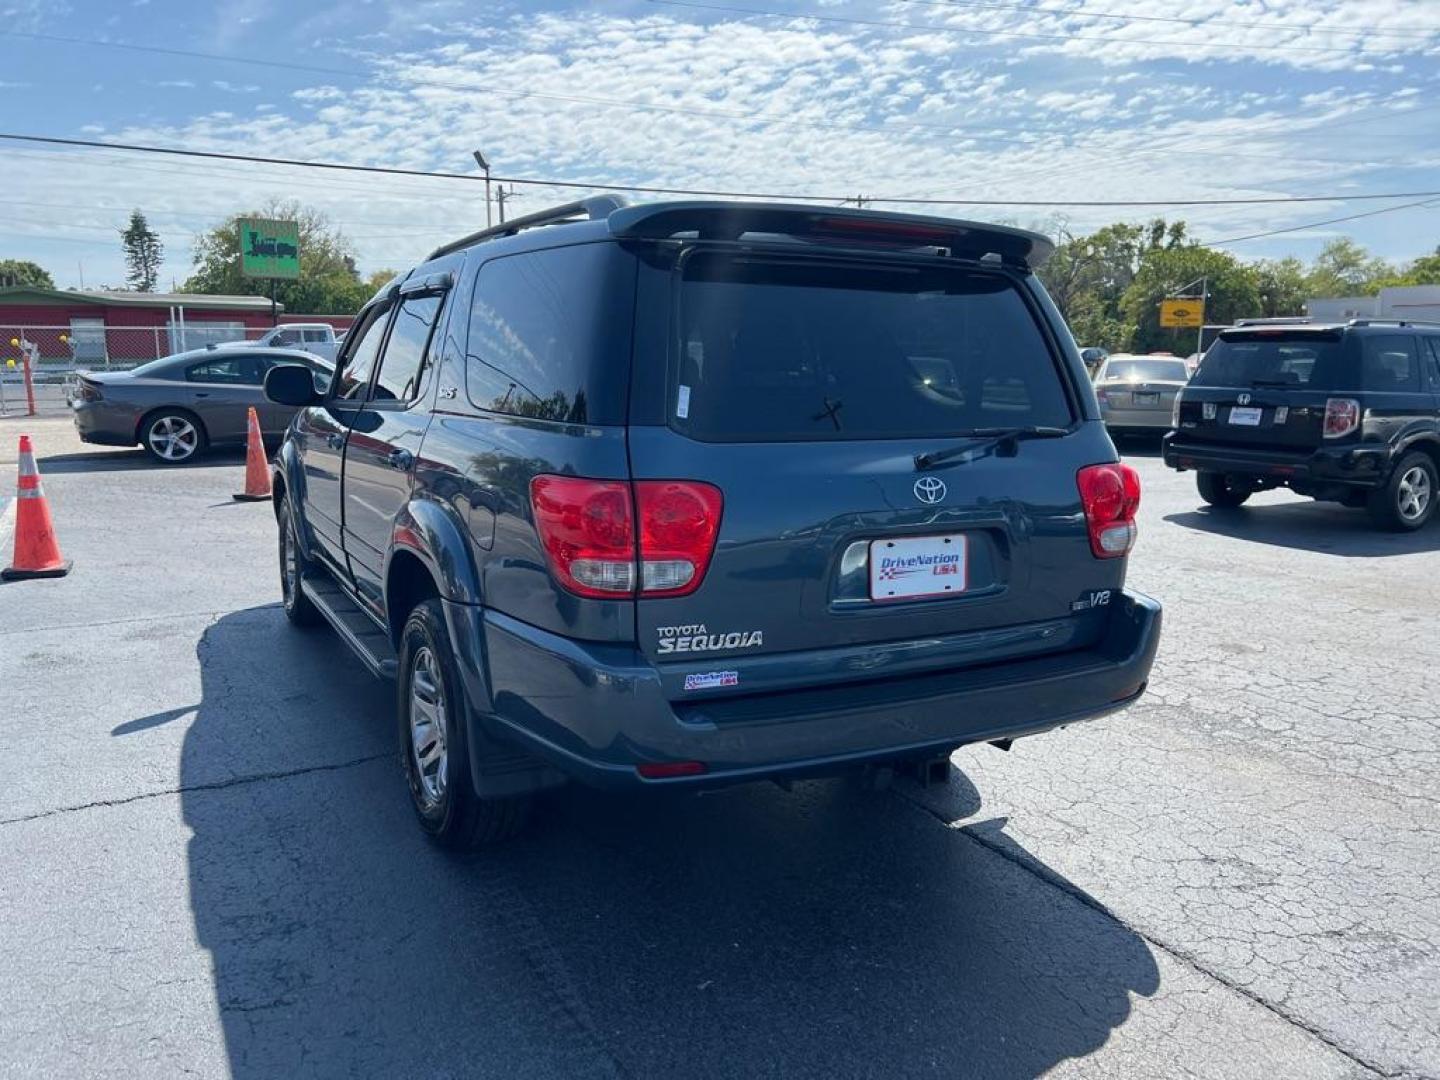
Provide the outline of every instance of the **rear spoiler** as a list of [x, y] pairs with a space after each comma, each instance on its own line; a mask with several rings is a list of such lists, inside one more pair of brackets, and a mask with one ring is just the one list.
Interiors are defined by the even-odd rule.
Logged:
[[850, 246], [877, 246], [889, 248], [940, 248], [961, 259], [987, 259], [1031, 270], [1041, 265], [1053, 253], [1054, 245], [1047, 237], [1026, 230], [949, 218], [850, 209], [783, 204], [706, 201], [676, 201], [628, 206], [614, 210], [607, 217], [610, 232], [618, 238], [666, 239], [690, 236], [703, 240], [735, 241], [747, 236], [778, 236]]

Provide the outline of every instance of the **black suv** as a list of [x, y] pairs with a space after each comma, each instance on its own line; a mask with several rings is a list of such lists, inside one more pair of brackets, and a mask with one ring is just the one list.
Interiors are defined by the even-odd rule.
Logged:
[[1222, 331], [1176, 403], [1172, 432], [1164, 440], [1164, 461], [1176, 470], [1196, 470], [1200, 497], [1215, 506], [1237, 507], [1255, 492], [1285, 485], [1300, 494], [1368, 510], [1379, 526], [1400, 531], [1419, 529], [1434, 514], [1440, 458], [1440, 326], [1395, 321], [1357, 320], [1338, 325], [1240, 326]]
[[329, 622], [376, 675], [397, 678], [397, 740], [417, 813], [426, 832], [449, 845], [497, 840], [518, 826], [529, 794], [572, 778], [602, 786], [694, 787], [905, 765], [936, 776], [958, 745], [1028, 735], [1123, 708], [1144, 692], [1160, 630], [1159, 605], [1123, 589], [1140, 490], [1135, 472], [1117, 461], [1075, 345], [1031, 270], [1052, 248], [1037, 234], [952, 220], [782, 205], [697, 202], [631, 206], [602, 197], [516, 220], [448, 245], [376, 296], [358, 317], [324, 395], [303, 369], [272, 370], [266, 393], [300, 409], [273, 466], [284, 606], [293, 623]]

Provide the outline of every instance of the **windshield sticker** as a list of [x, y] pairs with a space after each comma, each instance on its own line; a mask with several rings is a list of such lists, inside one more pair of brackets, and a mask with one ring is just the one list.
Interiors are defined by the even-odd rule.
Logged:
[[717, 671], [713, 672], [687, 674], [683, 685], [686, 691], [736, 686], [739, 680], [737, 671]]
[[688, 385], [681, 384], [678, 389], [676, 409], [676, 416], [680, 419], [688, 419], [691, 389]]

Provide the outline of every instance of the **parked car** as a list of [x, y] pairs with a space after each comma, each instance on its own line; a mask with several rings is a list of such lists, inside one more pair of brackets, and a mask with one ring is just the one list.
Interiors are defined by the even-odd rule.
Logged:
[[283, 607], [294, 624], [329, 623], [375, 675], [397, 678], [397, 739], [417, 818], [428, 835], [450, 846], [496, 841], [518, 829], [530, 794], [572, 779], [612, 788], [692, 788], [904, 765], [937, 775], [960, 744], [1009, 740], [1118, 710], [1144, 692], [1161, 627], [1158, 604], [1123, 587], [1140, 493], [1137, 473], [1116, 460], [1074, 345], [1032, 270], [1052, 248], [1035, 233], [939, 218], [755, 203], [683, 202], [630, 206], [607, 196], [524, 217], [444, 246], [376, 296], [359, 315], [326, 394], [302, 371], [280, 365], [267, 375], [267, 394], [298, 413], [273, 463]]
[[325, 323], [291, 323], [277, 326], [254, 341], [238, 341], [219, 343], [212, 347], [221, 349], [242, 348], [277, 348], [300, 349], [334, 363], [339, 339], [332, 325]]
[[1113, 354], [1104, 361], [1095, 377], [1096, 394], [1104, 423], [1112, 434], [1161, 434], [1169, 430], [1175, 397], [1190, 377], [1184, 361], [1173, 356]]
[[78, 373], [71, 405], [73, 419], [82, 442], [116, 446], [141, 446], [162, 464], [179, 464], [190, 461], [208, 447], [245, 442], [249, 408], [255, 406], [264, 436], [279, 439], [296, 410], [269, 400], [262, 391], [265, 374], [277, 364], [298, 365], [310, 374], [317, 388], [327, 385], [334, 365], [300, 350], [254, 349], [201, 349], [164, 357], [128, 371]]
[[1254, 492], [1283, 486], [1303, 495], [1367, 509], [1379, 526], [1400, 531], [1419, 529], [1434, 515], [1440, 438], [1440, 326], [1376, 320], [1356, 320], [1344, 324], [1233, 328], [1222, 331], [1176, 404], [1173, 433], [1164, 440], [1164, 461], [1174, 469], [1195, 471], [1200, 497], [1215, 506], [1238, 507]]

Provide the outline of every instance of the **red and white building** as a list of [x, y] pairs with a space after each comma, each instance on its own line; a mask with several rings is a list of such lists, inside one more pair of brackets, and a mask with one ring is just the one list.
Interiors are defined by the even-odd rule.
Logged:
[[104, 362], [135, 363], [214, 343], [257, 337], [278, 322], [326, 322], [339, 331], [350, 328], [352, 316], [290, 315], [278, 304], [274, 316], [270, 300], [264, 297], [115, 291], [72, 291], [23, 286], [0, 287], [0, 350], [7, 350], [13, 338], [35, 343], [42, 360], [71, 361], [88, 365]]

